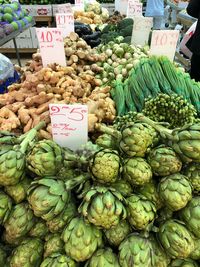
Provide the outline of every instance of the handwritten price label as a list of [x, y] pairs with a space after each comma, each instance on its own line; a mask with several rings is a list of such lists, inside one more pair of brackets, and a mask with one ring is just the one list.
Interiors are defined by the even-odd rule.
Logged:
[[82, 145], [86, 143], [88, 138], [88, 109], [86, 105], [79, 105], [53, 104], [49, 104], [50, 113], [52, 129], [53, 138], [56, 143], [63, 147], [67, 147], [73, 150], [78, 149]]
[[52, 28], [36, 28], [37, 37], [39, 42], [40, 51], [41, 53], [43, 66], [45, 67], [49, 64], [56, 63], [62, 66], [66, 66], [66, 60], [65, 56], [64, 45], [62, 29]]
[[68, 36], [71, 32], [74, 32], [74, 18], [73, 14], [56, 14], [56, 22], [57, 28], [59, 28], [63, 29], [63, 36], [64, 38]]
[[84, 12], [84, 0], [75, 0], [75, 5], [74, 9], [77, 10], [83, 10]]
[[57, 5], [53, 8], [55, 8], [55, 12], [57, 15], [57, 13], [61, 14], [65, 13], [69, 14], [73, 14], [73, 12], [72, 7], [70, 3], [66, 3], [68, 4], [63, 4]]
[[150, 50], [150, 54], [159, 56], [161, 55], [165, 55], [169, 57], [169, 59], [173, 61], [176, 49], [179, 36], [179, 30], [155, 30], [154, 32], [153, 30], [152, 36]]
[[137, 3], [134, 1], [130, 0], [128, 1], [127, 12], [127, 17], [130, 17], [131, 18], [135, 16], [142, 16], [142, 10], [143, 4], [141, 3]]
[[150, 32], [153, 25], [153, 19], [152, 17], [148, 17], [138, 16], [140, 17], [135, 17], [133, 18], [134, 20], [132, 35], [132, 38], [131, 43], [135, 45], [142, 45], [142, 46], [148, 43], [149, 37]]

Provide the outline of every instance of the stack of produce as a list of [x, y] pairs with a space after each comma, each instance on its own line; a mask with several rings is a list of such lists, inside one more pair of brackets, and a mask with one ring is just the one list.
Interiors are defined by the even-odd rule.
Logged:
[[14, 2], [11, 4], [2, 4], [0, 7], [0, 38], [3, 38], [4, 36], [9, 34], [17, 30], [21, 30], [26, 27], [32, 22], [33, 19], [30, 15], [29, 17], [27, 11], [23, 8], [22, 8], [18, 2]]
[[47, 68], [43, 68], [40, 54], [33, 55], [33, 60], [28, 63], [22, 78], [22, 82], [18, 84], [14, 84], [8, 88], [9, 92], [0, 96], [0, 129], [2, 130], [26, 132], [37, 124], [39, 121], [44, 120], [47, 124], [46, 130], [41, 130], [40, 133], [42, 138], [51, 138], [51, 129], [49, 111], [49, 103], [78, 103], [87, 104], [89, 112], [88, 118], [89, 122], [89, 131], [93, 131], [95, 123], [103, 121], [106, 122], [112, 122], [115, 117], [115, 110], [114, 103], [109, 94], [110, 87], [99, 87], [101, 84], [99, 80], [95, 78], [95, 74], [102, 69], [95, 64], [105, 58], [103, 54], [99, 55], [96, 51], [88, 46], [85, 41], [79, 38], [77, 34], [72, 33], [69, 38], [65, 38], [65, 49], [68, 67], [61, 67], [54, 65]]
[[200, 254], [200, 199], [199, 195], [200, 189], [199, 171], [200, 155], [200, 124], [189, 124], [171, 131], [141, 114], [137, 114], [137, 123], [122, 123], [119, 131], [114, 127], [108, 127], [99, 123], [97, 130], [104, 133], [98, 137], [95, 145], [90, 142], [75, 152], [59, 147], [53, 140], [45, 140], [37, 141], [36, 136], [38, 130], [45, 126], [42, 122], [24, 135], [18, 137], [7, 132], [2, 132], [0, 138], [1, 145], [0, 186], [1, 209], [0, 220], [2, 228], [2, 236], [0, 244], [0, 262], [2, 266], [22, 267], [26, 265], [31, 267], [68, 266], [77, 266], [92, 267], [96, 266], [117, 267], [175, 267], [186, 266], [195, 267], [199, 266]]
[[140, 111], [143, 109], [145, 100], [147, 98], [153, 98], [160, 94], [177, 94], [182, 97], [190, 103], [196, 108], [198, 115], [200, 112], [200, 84], [190, 79], [190, 75], [174, 65], [167, 57], [156, 57], [152, 56], [152, 57], [141, 58], [138, 62], [138, 64], [134, 64], [134, 67], [131, 72], [128, 78], [124, 83], [117, 77], [116, 87], [113, 91], [113, 97], [115, 100], [120, 98], [120, 107], [118, 107], [118, 114], [120, 115], [125, 114], [129, 111]]
[[110, 15], [107, 21], [106, 22], [106, 23], [111, 24], [117, 24], [126, 17], [125, 15], [121, 15], [120, 12], [116, 11], [111, 15]]

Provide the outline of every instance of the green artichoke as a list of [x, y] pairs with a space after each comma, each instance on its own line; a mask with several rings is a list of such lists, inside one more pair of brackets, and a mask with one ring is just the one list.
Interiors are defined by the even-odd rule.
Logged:
[[108, 242], [111, 246], [115, 246], [118, 247], [123, 240], [131, 233], [131, 228], [129, 224], [126, 220], [124, 220], [119, 223], [119, 224], [112, 228], [104, 231], [104, 233]]
[[74, 216], [75, 218], [76, 212], [76, 206], [72, 199], [67, 206], [65, 208], [62, 213], [61, 213], [57, 216], [52, 219], [47, 221], [46, 224], [50, 232], [54, 233], [61, 232], [64, 228], [69, 222]]
[[124, 199], [121, 194], [114, 189], [113, 188], [109, 188], [97, 186], [92, 188], [85, 194], [83, 201], [80, 206], [79, 208], [79, 212], [91, 223], [97, 226], [104, 227], [102, 228], [109, 229], [117, 225], [121, 220], [125, 219], [127, 214], [124, 205], [123, 206]]
[[115, 140], [111, 135], [107, 134], [103, 134], [101, 135], [96, 139], [95, 143], [99, 146], [103, 148], [112, 149], [116, 149], [116, 144]]
[[115, 189], [116, 191], [120, 192], [122, 196], [126, 197], [130, 196], [133, 192], [133, 190], [131, 186], [128, 182], [123, 179], [118, 179], [116, 182], [112, 183], [111, 187]]
[[120, 158], [117, 151], [107, 149], [103, 149], [103, 150], [98, 151], [90, 162], [90, 171], [94, 180], [100, 183], [112, 183], [116, 181], [120, 173]]
[[62, 212], [68, 203], [70, 199], [70, 193], [66, 190], [64, 182], [62, 180], [58, 180], [51, 178], [44, 178], [42, 179], [33, 181], [28, 191], [28, 201], [35, 215], [35, 216], [40, 217], [45, 220], [51, 220]]
[[119, 249], [119, 260], [120, 266], [127, 267], [133, 267], [131, 266], [138, 267], [153, 267], [151, 258], [152, 252], [151, 244], [149, 240], [141, 236], [136, 233], [130, 235], [120, 244]]
[[27, 191], [32, 181], [32, 180], [25, 177], [18, 183], [16, 185], [6, 186], [5, 189], [4, 189], [7, 194], [13, 199], [16, 204], [18, 204], [25, 200], [27, 196]]
[[142, 230], [146, 229], [148, 225], [154, 221], [156, 213], [156, 208], [154, 204], [145, 197], [146, 196], [141, 195], [131, 194], [133, 195], [125, 200], [127, 200], [127, 204], [128, 220], [131, 225], [136, 229], [138, 230]]
[[14, 206], [7, 220], [4, 225], [5, 229], [5, 235], [4, 235], [7, 242], [11, 244], [17, 241], [26, 235], [31, 229], [35, 223], [36, 219], [34, 216], [33, 212], [29, 207], [28, 203], [24, 202]]
[[191, 200], [185, 208], [181, 210], [179, 214], [182, 221], [183, 220], [186, 224], [188, 229], [198, 238], [200, 238], [200, 197], [195, 197], [191, 199]]
[[166, 252], [168, 253], [171, 258], [187, 258], [191, 253], [194, 250], [195, 246], [194, 241], [192, 235], [182, 223], [174, 220], [169, 220], [160, 226], [158, 235], [161, 243]]
[[179, 158], [173, 150], [172, 148], [163, 146], [161, 146], [151, 150], [148, 156], [148, 162], [150, 165], [152, 169], [153, 174], [157, 176], [167, 176], [172, 174], [177, 173], [180, 171], [182, 167], [182, 163]]
[[196, 262], [191, 259], [175, 259], [177, 260], [173, 260], [169, 266], [170, 267], [197, 267], [199, 266], [197, 262]]
[[66, 255], [57, 253], [55, 253], [51, 255], [45, 259], [43, 261], [40, 266], [41, 267], [77, 267], [77, 264], [71, 259]]
[[34, 238], [33, 239], [29, 238], [29, 239], [24, 240], [20, 245], [13, 250], [10, 261], [10, 267], [20, 267], [24, 266], [29, 267], [39, 267], [42, 261], [43, 249], [43, 244], [41, 241], [41, 240]]
[[51, 176], [56, 175], [59, 170], [62, 166], [62, 157], [63, 155], [61, 147], [58, 145], [52, 140], [41, 140], [34, 145], [31, 150], [27, 157], [27, 166], [29, 170], [30, 170], [37, 175], [42, 177], [43, 176]]
[[6, 223], [5, 222], [7, 219], [11, 211], [12, 207], [12, 202], [9, 196], [7, 195], [2, 191], [0, 191], [0, 224]]
[[199, 163], [189, 163], [183, 171], [183, 174], [188, 177], [188, 178], [190, 181], [192, 185], [193, 190], [195, 193], [199, 193], [200, 191], [200, 168]]
[[62, 237], [65, 243], [65, 250], [66, 254], [70, 256], [73, 259], [79, 262], [81, 262], [85, 261], [90, 258], [97, 249], [99, 247], [102, 245], [102, 234], [100, 230], [93, 225], [91, 224], [86, 223], [83, 218], [79, 218], [77, 217], [72, 219], [68, 225], [67, 225], [62, 234]]
[[32, 237], [37, 237], [43, 239], [48, 233], [48, 229], [46, 225], [46, 222], [41, 219], [38, 219], [34, 226], [31, 229], [29, 233], [29, 236]]
[[200, 239], [196, 239], [194, 240], [195, 246], [195, 248], [192, 252], [189, 257], [194, 260], [200, 260]]
[[3, 248], [1, 246], [0, 248], [0, 266], [3, 266], [1, 267], [5, 266], [6, 258], [7, 260], [7, 255]]
[[9, 146], [3, 146], [1, 147], [0, 156], [0, 186], [8, 186], [17, 184], [23, 176], [25, 170], [26, 160], [26, 152], [30, 143], [34, 140], [37, 134], [37, 130], [43, 127], [45, 123], [41, 122], [38, 126], [32, 129], [27, 133], [23, 136], [18, 138], [22, 138], [22, 142], [18, 144], [11, 147]]
[[186, 176], [178, 173], [162, 178], [158, 186], [158, 192], [161, 199], [166, 206], [173, 211], [175, 211], [179, 210], [183, 208], [187, 205], [188, 201], [190, 201], [192, 197], [192, 188], [190, 183]]
[[60, 234], [50, 234], [45, 237], [44, 252], [44, 258], [48, 257], [54, 253], [63, 253], [64, 251], [64, 243], [62, 239], [61, 238]]
[[157, 191], [157, 187], [154, 181], [151, 181], [151, 182], [139, 187], [135, 188], [135, 193], [138, 193], [143, 195], [149, 200], [155, 204], [157, 210], [161, 208], [163, 205], [163, 204]]
[[150, 238], [152, 249], [152, 257], [153, 267], [168, 267], [170, 262], [171, 261], [169, 256], [168, 256], [160, 245], [157, 241], [152, 235]]
[[97, 250], [87, 262], [85, 265], [85, 267], [120, 267], [117, 256], [114, 254], [110, 248], [103, 248], [105, 249], [101, 249]]
[[150, 182], [150, 181], [152, 177], [152, 173], [150, 165], [142, 158], [136, 157], [132, 158], [130, 158], [125, 160], [123, 167], [123, 178], [129, 182], [132, 186], [140, 186]]

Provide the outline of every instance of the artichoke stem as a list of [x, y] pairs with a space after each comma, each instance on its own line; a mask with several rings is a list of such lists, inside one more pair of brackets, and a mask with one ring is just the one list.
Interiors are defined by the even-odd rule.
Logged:
[[107, 126], [103, 124], [97, 123], [96, 126], [96, 130], [101, 131], [99, 132], [105, 133], [109, 135], [110, 135], [116, 139], [117, 139], [118, 143], [121, 140], [122, 136], [120, 132]]
[[82, 174], [74, 178], [70, 179], [66, 182], [65, 183], [66, 190], [71, 190], [77, 186], [81, 184], [89, 179], [89, 175], [87, 174]]

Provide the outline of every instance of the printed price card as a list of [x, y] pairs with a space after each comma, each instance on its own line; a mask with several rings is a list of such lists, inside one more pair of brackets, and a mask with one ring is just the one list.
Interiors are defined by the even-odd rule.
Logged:
[[56, 22], [57, 28], [61, 28], [63, 31], [63, 36], [64, 38], [68, 36], [72, 32], [74, 32], [74, 18], [73, 14], [56, 14]]
[[135, 1], [131, 0], [128, 1], [127, 12], [127, 17], [133, 18], [134, 16], [138, 17], [136, 16], [142, 16], [142, 10], [143, 4], [141, 3], [136, 3]]
[[153, 25], [153, 18], [151, 17], [145, 17], [141, 16], [139, 17], [135, 17], [133, 18], [134, 20], [132, 35], [132, 38], [131, 43], [135, 45], [142, 45], [142, 46], [148, 43], [149, 37], [150, 32]]
[[66, 3], [68, 4], [60, 4], [56, 6], [56, 13], [63, 14], [64, 13], [73, 14], [73, 12], [72, 7], [70, 3]]
[[54, 141], [62, 147], [67, 147], [73, 150], [77, 149], [82, 145], [86, 143], [88, 139], [88, 110], [87, 105], [81, 105], [77, 104], [73, 105], [59, 104], [49, 104], [50, 114], [51, 119], [52, 131]]
[[152, 36], [150, 50], [150, 54], [153, 55], [158, 55], [156, 56], [164, 55], [169, 57], [169, 59], [173, 61], [176, 49], [179, 36], [179, 31], [177, 30], [155, 30], [154, 32], [153, 30]]
[[80, 10], [84, 11], [84, 0], [75, 0], [75, 3], [74, 10]]
[[62, 29], [52, 28], [36, 28], [37, 37], [39, 42], [40, 51], [41, 53], [43, 66], [45, 67], [49, 64], [56, 63], [62, 66], [66, 66], [66, 62], [63, 37]]

